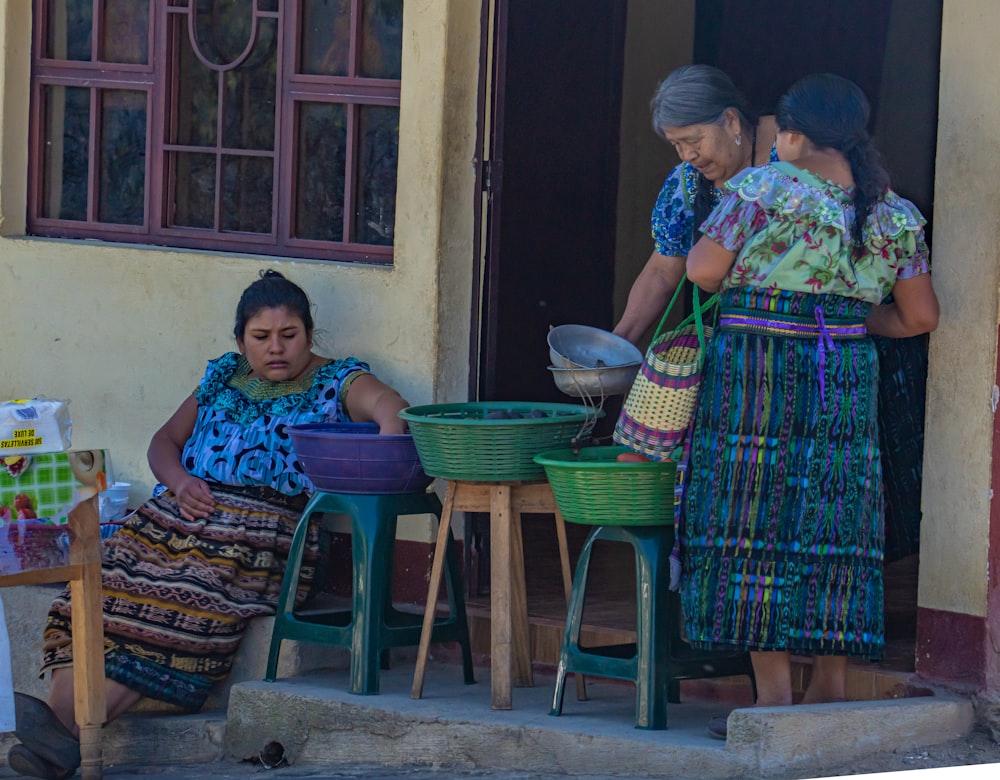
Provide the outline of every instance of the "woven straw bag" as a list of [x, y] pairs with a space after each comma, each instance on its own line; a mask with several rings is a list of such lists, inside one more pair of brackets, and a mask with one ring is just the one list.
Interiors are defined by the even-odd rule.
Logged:
[[641, 367], [625, 400], [613, 434], [614, 441], [656, 460], [670, 459], [677, 447], [682, 444], [693, 419], [701, 376], [706, 344], [711, 338], [718, 295], [714, 295], [702, 303], [697, 286], [693, 288], [693, 312], [675, 328], [665, 333], [661, 331], [684, 285], [683, 278], [658, 325]]

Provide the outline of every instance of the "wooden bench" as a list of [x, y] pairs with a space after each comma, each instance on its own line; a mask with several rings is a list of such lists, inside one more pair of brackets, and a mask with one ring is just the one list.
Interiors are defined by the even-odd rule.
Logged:
[[56, 566], [0, 574], [0, 587], [68, 582], [72, 593], [73, 657], [75, 715], [80, 734], [81, 758], [81, 774], [84, 780], [100, 780], [103, 776], [101, 730], [106, 718], [101, 562], [102, 545], [97, 495], [77, 505], [69, 514], [68, 524], [70, 537], [68, 565]]

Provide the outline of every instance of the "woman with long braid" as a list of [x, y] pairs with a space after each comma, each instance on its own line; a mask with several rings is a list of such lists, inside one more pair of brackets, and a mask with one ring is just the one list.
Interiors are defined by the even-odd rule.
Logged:
[[[681, 591], [688, 640], [700, 648], [750, 651], [758, 687], [757, 706], [792, 705], [790, 654], [814, 656], [813, 672], [803, 702], [816, 703], [845, 700], [848, 656], [880, 658], [884, 643], [882, 562], [884, 549], [883, 492], [877, 416], [878, 359], [871, 336], [905, 337], [935, 330], [939, 307], [930, 279], [923, 218], [915, 206], [891, 191], [887, 174], [867, 132], [870, 107], [862, 91], [848, 79], [820, 73], [800, 80], [780, 99], [776, 113], [778, 162], [746, 170], [727, 183], [727, 193], [702, 226], [703, 236], [687, 256], [687, 276], [705, 290], [721, 292], [719, 325], [709, 347], [693, 431], [681, 536], [683, 568]], [[709, 726], [713, 736], [725, 737], [725, 719]]]

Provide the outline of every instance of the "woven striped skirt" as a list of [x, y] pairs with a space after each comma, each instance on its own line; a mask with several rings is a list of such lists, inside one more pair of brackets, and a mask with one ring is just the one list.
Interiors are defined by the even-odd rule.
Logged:
[[[105, 544], [102, 568], [106, 676], [147, 696], [194, 711], [202, 706], [213, 683], [227, 676], [249, 619], [274, 614], [294, 529], [304, 507], [305, 496], [289, 498], [265, 488], [239, 488], [211, 485], [217, 506], [211, 516], [194, 521], [182, 519], [171, 492], [145, 502]], [[54, 599], [44, 634], [42, 671], [72, 664], [69, 588]], [[303, 562], [298, 598], [304, 600], [313, 578], [318, 547], [318, 532], [311, 529]]]
[[726, 291], [720, 301], [719, 326], [708, 349], [692, 440], [680, 531], [683, 572], [681, 591], [688, 640], [702, 649], [786, 650], [795, 653], [880, 657], [884, 642], [882, 563], [883, 555], [883, 506], [877, 418], [878, 358], [862, 323], [870, 305], [846, 297], [743, 289]]

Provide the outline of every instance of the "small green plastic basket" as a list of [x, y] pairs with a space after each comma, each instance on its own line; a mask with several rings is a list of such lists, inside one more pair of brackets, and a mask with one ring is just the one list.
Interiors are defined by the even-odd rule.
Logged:
[[633, 452], [628, 447], [606, 446], [546, 451], [536, 456], [535, 461], [543, 466], [560, 512], [567, 522], [591, 525], [642, 526], [673, 525], [675, 508], [674, 493], [676, 464], [669, 461], [617, 462], [618, 454]]
[[535, 455], [550, 449], [570, 446], [577, 437], [588, 439], [596, 419], [604, 413], [584, 405], [534, 402], [498, 402], [472, 402], [415, 406], [402, 410], [398, 415], [407, 422], [425, 473], [438, 478], [463, 481], [527, 481], [545, 479], [545, 467], [535, 462]]

